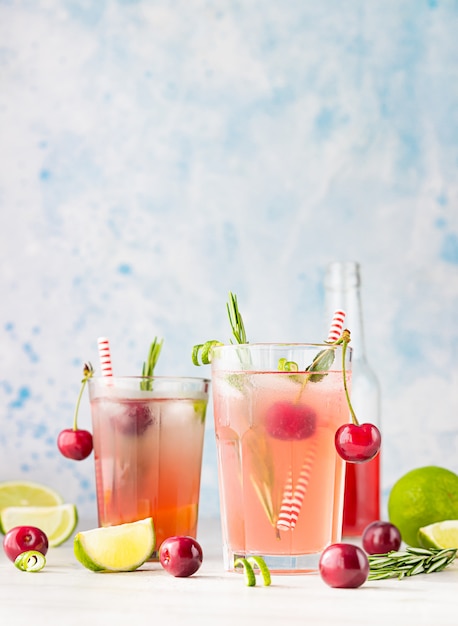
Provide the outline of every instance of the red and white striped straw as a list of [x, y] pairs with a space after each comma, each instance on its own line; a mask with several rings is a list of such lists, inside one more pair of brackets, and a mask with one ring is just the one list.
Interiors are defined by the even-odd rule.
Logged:
[[333, 317], [326, 342], [331, 343], [338, 340], [342, 332], [344, 322], [346, 314], [344, 310], [336, 310]]
[[315, 438], [313, 438], [310, 443], [310, 447], [301, 469], [292, 500], [291, 513], [291, 528], [293, 529], [296, 525], [297, 520], [300, 512], [307, 489], [312, 469], [316, 456], [317, 443]]
[[[276, 526], [278, 530], [291, 530], [295, 528], [307, 490], [311, 472], [316, 456], [317, 443], [314, 437], [310, 442], [310, 446], [304, 461], [294, 491], [293, 489], [292, 470], [289, 470], [284, 489], [282, 499], [279, 515]], [[326, 342], [332, 343], [338, 340], [342, 333], [344, 321], [346, 316], [345, 310], [337, 309], [334, 314]]]
[[289, 470], [283, 493], [282, 503], [280, 509], [279, 517], [276, 525], [278, 530], [291, 530], [295, 528], [303, 503], [304, 498], [307, 490], [311, 472], [316, 456], [317, 443], [314, 437], [310, 442], [310, 446], [302, 466], [296, 486], [293, 492], [292, 474], [291, 469]]
[[293, 495], [292, 472], [290, 468], [288, 474], [283, 493], [282, 501], [278, 520], [276, 525], [278, 530], [290, 530], [291, 526], [291, 512]]
[[110, 377], [113, 375], [111, 359], [110, 347], [109, 340], [104, 337], [98, 338], [98, 343], [99, 357], [101, 366], [101, 370], [102, 376], [106, 377]]

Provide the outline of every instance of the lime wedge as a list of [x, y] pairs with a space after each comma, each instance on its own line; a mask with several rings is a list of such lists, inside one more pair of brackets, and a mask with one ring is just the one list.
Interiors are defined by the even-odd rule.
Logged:
[[420, 528], [418, 532], [418, 537], [423, 547], [428, 548], [450, 549], [451, 548], [458, 549], [458, 520], [447, 520], [445, 521], [437, 522]]
[[51, 506], [64, 503], [62, 497], [50, 487], [38, 483], [23, 481], [9, 481], [7, 482], [0, 482], [0, 511], [7, 507], [18, 506]]
[[142, 520], [110, 527], [99, 528], [77, 533], [74, 540], [74, 552], [76, 557], [81, 564], [92, 571], [107, 571], [118, 572], [135, 570], [151, 557], [154, 550], [156, 541], [153, 521], [151, 517]]
[[63, 504], [51, 506], [24, 506], [6, 507], [0, 513], [0, 528], [4, 534], [16, 526], [21, 526], [28, 525], [40, 528], [47, 536], [50, 547], [55, 547], [61, 544], [71, 536], [75, 529], [78, 521], [77, 510], [75, 504]]
[[207, 402], [206, 400], [195, 400], [193, 403], [194, 412], [201, 422], [204, 423], [206, 414]]

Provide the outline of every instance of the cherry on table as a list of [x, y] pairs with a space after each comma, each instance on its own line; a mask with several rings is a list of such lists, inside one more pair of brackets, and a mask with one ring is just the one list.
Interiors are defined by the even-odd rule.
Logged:
[[70, 428], [71, 429], [65, 429], [58, 434], [57, 445], [62, 455], [70, 459], [77, 460], [82, 460], [88, 457], [92, 451], [93, 447], [93, 440], [92, 435], [89, 431], [78, 429], [75, 430]]
[[380, 449], [381, 443], [381, 435], [379, 429], [373, 424], [368, 423], [360, 424], [349, 423], [339, 427], [335, 434], [335, 445], [338, 453], [346, 462], [360, 463], [369, 461], [376, 456]]
[[370, 555], [377, 554], [385, 554], [391, 551], [398, 551], [402, 540], [400, 531], [395, 525], [389, 522], [379, 520], [373, 522], [366, 527], [362, 535], [362, 544], [365, 551]]
[[270, 406], [266, 413], [265, 422], [265, 427], [268, 434], [274, 438], [287, 441], [300, 440], [307, 438], [313, 435], [316, 429], [316, 422], [317, 418], [315, 410], [307, 405], [299, 404], [295, 404], [285, 401], [279, 401]]
[[192, 575], [200, 568], [203, 558], [203, 554], [201, 546], [194, 538], [187, 536], [172, 536], [163, 541], [159, 550], [159, 560], [166, 571], [176, 577], [187, 577]]
[[39, 552], [45, 556], [49, 546], [47, 535], [39, 528], [32, 526], [16, 526], [8, 531], [3, 538], [3, 545], [6, 556], [14, 562], [19, 555], [25, 552], [33, 550]]
[[360, 586], [367, 580], [369, 572], [369, 564], [368, 559], [364, 551], [356, 545], [344, 543], [338, 543], [328, 546], [322, 553], [319, 562], [319, 572], [324, 582], [331, 587], [340, 588], [356, 588]]

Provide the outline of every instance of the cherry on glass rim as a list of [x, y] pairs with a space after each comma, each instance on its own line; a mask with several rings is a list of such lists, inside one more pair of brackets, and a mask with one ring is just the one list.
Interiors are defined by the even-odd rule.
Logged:
[[381, 435], [379, 429], [373, 424], [368, 423], [360, 424], [345, 424], [339, 427], [335, 434], [335, 446], [339, 455], [347, 462], [360, 463], [369, 461], [375, 457], [380, 450], [381, 442]]
[[67, 458], [75, 460], [83, 460], [90, 454], [93, 448], [93, 443], [92, 434], [88, 431], [78, 429], [77, 421], [79, 408], [83, 392], [88, 380], [93, 376], [94, 371], [90, 362], [84, 364], [83, 369], [83, 377], [75, 408], [73, 419], [73, 428], [66, 429], [60, 432], [57, 439], [57, 446], [61, 453]]
[[63, 430], [58, 434], [57, 445], [62, 455], [70, 459], [77, 460], [82, 460], [86, 458], [91, 454], [93, 447], [93, 441], [92, 434], [88, 431], [79, 429], [75, 430], [71, 428]]
[[369, 561], [364, 551], [356, 545], [344, 543], [338, 543], [328, 546], [322, 553], [319, 562], [319, 570], [321, 577], [325, 583], [331, 587], [340, 588], [356, 588], [362, 585], [367, 580], [369, 572]]
[[31, 550], [39, 552], [45, 556], [49, 546], [47, 535], [39, 528], [32, 526], [16, 526], [8, 531], [3, 538], [3, 545], [6, 556], [14, 562], [19, 555]]

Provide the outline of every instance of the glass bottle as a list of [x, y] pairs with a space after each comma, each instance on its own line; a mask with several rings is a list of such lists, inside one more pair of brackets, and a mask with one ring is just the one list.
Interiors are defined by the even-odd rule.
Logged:
[[[351, 333], [350, 345], [353, 350], [351, 397], [353, 407], [360, 423], [371, 422], [380, 428], [380, 389], [378, 381], [366, 358], [362, 314], [360, 268], [358, 262], [349, 261], [345, 262], [333, 262], [328, 265], [325, 277], [325, 285], [326, 337], [335, 310], [343, 309], [346, 313], [344, 325]], [[346, 469], [342, 535], [347, 536], [360, 536], [367, 524], [380, 519], [380, 452], [373, 460], [362, 464], [346, 463]]]

